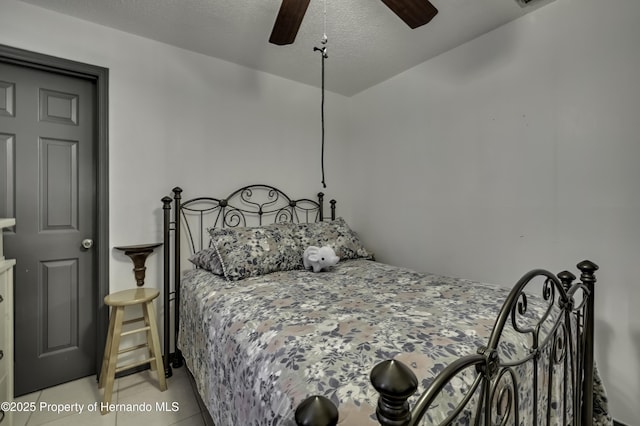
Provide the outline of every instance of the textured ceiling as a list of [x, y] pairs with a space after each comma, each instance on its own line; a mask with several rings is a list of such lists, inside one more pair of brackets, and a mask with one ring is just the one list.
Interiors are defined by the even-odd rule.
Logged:
[[[275, 46], [267, 42], [280, 6], [281, 0], [21, 0], [27, 3], [214, 57], [314, 86], [320, 86], [320, 54], [312, 49], [319, 45], [323, 32], [324, 0], [312, 0], [294, 44], [286, 46]], [[349, 97], [439, 54], [549, 3], [554, 0], [535, 0], [523, 7], [518, 0], [431, 0], [440, 12], [428, 25], [411, 30], [379, 0], [326, 0], [327, 15], [328, 57], [326, 61], [326, 89]]]

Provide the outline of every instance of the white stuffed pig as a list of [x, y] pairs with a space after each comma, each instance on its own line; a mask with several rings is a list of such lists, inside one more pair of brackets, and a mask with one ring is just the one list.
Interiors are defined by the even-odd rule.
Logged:
[[313, 272], [319, 272], [328, 268], [338, 263], [339, 258], [331, 247], [327, 246], [320, 247], [310, 246], [304, 251], [303, 258], [304, 269], [313, 268]]

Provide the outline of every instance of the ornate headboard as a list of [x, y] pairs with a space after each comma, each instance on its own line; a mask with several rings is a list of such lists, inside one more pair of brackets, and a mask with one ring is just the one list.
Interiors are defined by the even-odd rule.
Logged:
[[[175, 322], [174, 329], [177, 334], [179, 322], [180, 285], [182, 252], [189, 255], [208, 247], [209, 243], [208, 229], [213, 228], [256, 226], [272, 223], [281, 223], [285, 222], [300, 223], [318, 222], [327, 219], [335, 220], [335, 200], [330, 201], [330, 217], [324, 218], [324, 193], [317, 193], [317, 201], [306, 198], [294, 199], [275, 187], [263, 184], [256, 184], [242, 187], [221, 198], [205, 196], [182, 201], [182, 189], [177, 187], [172, 190], [174, 198], [167, 196], [162, 199], [163, 206], [164, 278], [164, 299], [165, 303], [164, 316], [165, 337], [164, 347], [165, 357], [169, 354], [170, 314], [170, 302], [174, 301]], [[173, 357], [173, 367], [181, 366], [181, 357], [179, 353]], [[167, 358], [165, 358], [165, 372], [168, 378], [172, 373]], [[173, 273], [174, 291], [171, 291], [171, 266], [173, 262]]]
[[[208, 246], [208, 236], [207, 229], [244, 226], [259, 226], [264, 224], [288, 222], [299, 223], [315, 222], [324, 220], [324, 193], [317, 193], [318, 201], [305, 198], [299, 199], [294, 199], [275, 187], [262, 184], [256, 184], [243, 187], [222, 198], [210, 197], [198, 197], [182, 202], [182, 189], [178, 187], [173, 189], [174, 198], [166, 197], [162, 199], [165, 211], [172, 208], [170, 203], [174, 202], [174, 217], [172, 230], [176, 231], [176, 242], [181, 231], [185, 231], [185, 239], [191, 254]], [[331, 200], [331, 219], [335, 219], [335, 200]]]

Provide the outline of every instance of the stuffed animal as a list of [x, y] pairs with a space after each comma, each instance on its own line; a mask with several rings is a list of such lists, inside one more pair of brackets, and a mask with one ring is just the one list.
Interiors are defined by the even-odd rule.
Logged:
[[304, 251], [303, 258], [304, 269], [313, 268], [313, 272], [319, 272], [328, 268], [338, 263], [339, 258], [331, 247], [327, 246], [320, 247], [310, 246]]

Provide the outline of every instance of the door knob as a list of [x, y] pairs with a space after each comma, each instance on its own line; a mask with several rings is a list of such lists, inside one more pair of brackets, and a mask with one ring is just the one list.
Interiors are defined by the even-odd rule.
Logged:
[[91, 239], [83, 239], [81, 245], [86, 249], [90, 249], [93, 245], [93, 240]]

